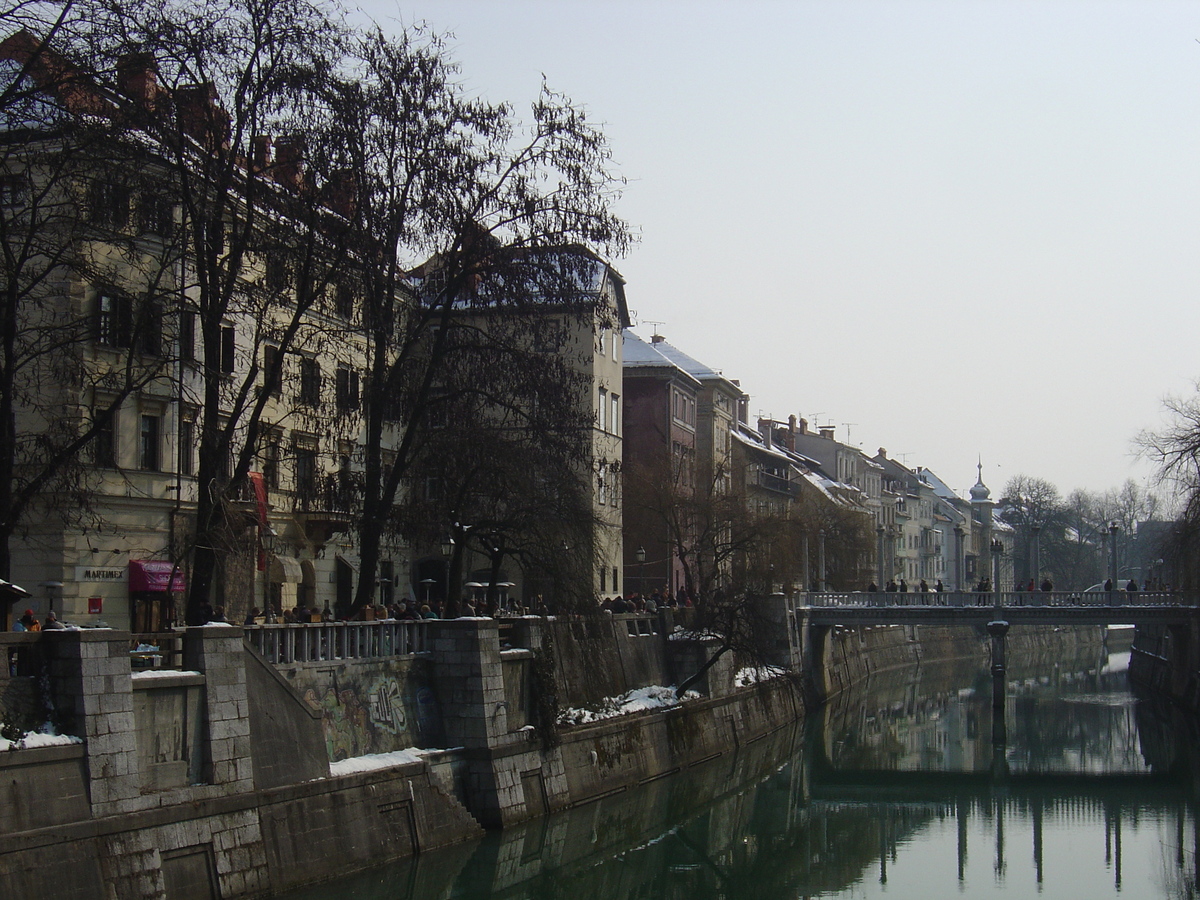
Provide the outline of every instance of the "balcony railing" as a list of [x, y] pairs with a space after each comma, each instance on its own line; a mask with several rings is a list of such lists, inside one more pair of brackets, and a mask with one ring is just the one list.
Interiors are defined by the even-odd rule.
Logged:
[[270, 662], [276, 665], [337, 660], [409, 656], [424, 652], [427, 647], [427, 624], [424, 620], [399, 621], [314, 623], [316, 624], [245, 626], [244, 639]]

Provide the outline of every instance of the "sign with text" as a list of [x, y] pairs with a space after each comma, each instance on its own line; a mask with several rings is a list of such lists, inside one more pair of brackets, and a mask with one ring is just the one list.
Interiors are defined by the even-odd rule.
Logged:
[[126, 569], [122, 567], [97, 567], [75, 566], [75, 581], [80, 582], [120, 582], [126, 579]]

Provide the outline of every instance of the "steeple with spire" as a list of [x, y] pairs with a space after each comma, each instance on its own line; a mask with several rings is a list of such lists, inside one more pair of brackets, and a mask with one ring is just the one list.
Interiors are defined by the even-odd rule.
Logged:
[[970, 493], [971, 499], [973, 503], [982, 503], [990, 500], [990, 489], [983, 483], [982, 476], [982, 464], [980, 455], [977, 467], [978, 476], [976, 484], [971, 488]]

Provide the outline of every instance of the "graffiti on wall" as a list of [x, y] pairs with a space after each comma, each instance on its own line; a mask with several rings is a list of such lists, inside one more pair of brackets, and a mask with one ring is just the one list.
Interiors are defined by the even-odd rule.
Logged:
[[[330, 759], [335, 761], [375, 753], [392, 751], [416, 745], [419, 734], [429, 732], [434, 725], [431, 692], [425, 687], [415, 689], [409, 684], [407, 698], [403, 681], [395, 676], [387, 674], [354, 681], [320, 688], [308, 688], [304, 694], [305, 701], [322, 714], [322, 724]], [[410, 733], [410, 722], [416, 726], [416, 734]]]
[[384, 677], [377, 680], [372, 686], [369, 694], [371, 719], [376, 726], [392, 734], [398, 734], [407, 730], [407, 723], [399, 681], [393, 677]]

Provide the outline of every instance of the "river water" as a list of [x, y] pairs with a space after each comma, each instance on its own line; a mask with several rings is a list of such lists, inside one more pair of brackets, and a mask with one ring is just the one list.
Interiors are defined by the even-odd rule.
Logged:
[[459, 847], [433, 852], [352, 879], [288, 895], [292, 900], [407, 900], [516, 898], [661, 898], [669, 900], [805, 898], [1075, 897], [1195, 898], [1200, 825], [1195, 798], [1195, 724], [1171, 709], [1131, 694], [1127, 682], [1128, 655], [1093, 652], [1093, 659], [1049, 660], [1009, 672], [1003, 717], [994, 714], [990, 674], [970, 666], [947, 666], [893, 673], [836, 698], [807, 724], [772, 734], [731, 754], [639, 788]]

